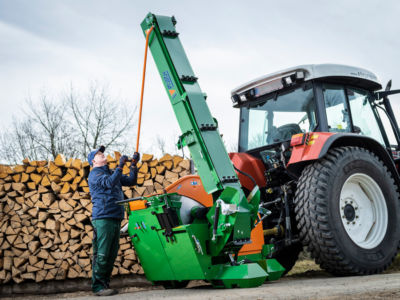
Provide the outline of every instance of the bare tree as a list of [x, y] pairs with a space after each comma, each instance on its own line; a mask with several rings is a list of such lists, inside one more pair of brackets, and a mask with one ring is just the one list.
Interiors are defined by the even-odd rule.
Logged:
[[163, 156], [166, 152], [166, 142], [164, 138], [162, 136], [158, 135], [157, 134], [155, 141], [155, 144], [156, 150], [159, 150]]
[[0, 133], [0, 160], [9, 163], [16, 163], [25, 158], [32, 160], [53, 159], [60, 153], [68, 157], [78, 157], [85, 159], [88, 152], [102, 145], [124, 152], [129, 144], [129, 130], [133, 125], [133, 116], [135, 108], [121, 105], [121, 101], [116, 100], [108, 95], [107, 88], [96, 83], [92, 85], [86, 97], [79, 97], [72, 87], [69, 92], [60, 99], [54, 99], [45, 93], [40, 97], [39, 101], [27, 100], [22, 119], [14, 119], [12, 126]]
[[30, 99], [27, 100], [29, 110], [26, 114], [27, 118], [21, 125], [24, 130], [25, 134], [21, 136], [21, 139], [26, 139], [31, 141], [31, 143], [35, 145], [36, 153], [40, 153], [40, 156], [45, 157], [51, 157], [54, 159], [60, 153], [70, 157], [76, 155], [76, 151], [74, 146], [75, 142], [75, 132], [71, 124], [68, 120], [66, 113], [66, 105], [61, 101], [56, 101], [53, 99], [49, 99], [48, 95], [42, 95], [39, 103], [35, 103]]
[[26, 110], [22, 119], [14, 119], [11, 127], [3, 131], [0, 138], [1, 142], [0, 149], [0, 158], [4, 161], [11, 163], [16, 163], [25, 158], [32, 160], [36, 160], [52, 158], [54, 159], [59, 152], [69, 156], [74, 156], [76, 152], [73, 146], [73, 130], [65, 117], [65, 106], [50, 99], [46, 95], [42, 95], [38, 102], [33, 102], [30, 98], [26, 102]]
[[133, 118], [136, 108], [121, 104], [121, 101], [116, 101], [110, 97], [106, 86], [102, 86], [95, 82], [91, 86], [87, 95], [83, 97], [79, 96], [74, 90], [72, 86], [65, 98], [71, 116], [71, 120], [78, 133], [78, 143], [77, 148], [81, 157], [85, 157], [91, 149], [95, 149], [101, 145], [124, 151], [128, 144], [126, 140], [127, 132], [134, 125]]

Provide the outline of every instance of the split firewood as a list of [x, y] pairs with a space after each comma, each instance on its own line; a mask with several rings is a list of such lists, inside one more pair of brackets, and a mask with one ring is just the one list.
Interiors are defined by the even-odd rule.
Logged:
[[63, 167], [64, 166], [66, 162], [65, 158], [62, 154], [58, 154], [54, 161], [54, 164], [59, 167]]

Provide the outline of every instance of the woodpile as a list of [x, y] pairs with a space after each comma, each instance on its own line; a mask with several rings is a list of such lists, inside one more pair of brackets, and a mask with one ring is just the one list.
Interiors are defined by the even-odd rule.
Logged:
[[[11, 166], [0, 166], [0, 283], [29, 281], [62, 280], [70, 278], [91, 278], [91, 264], [93, 229], [90, 221], [92, 207], [87, 179], [90, 169], [88, 162], [83, 162], [79, 159], [65, 159], [61, 154], [53, 161], [30, 161], [26, 158], [21, 165]], [[190, 174], [190, 161], [178, 156], [165, 155], [158, 160], [149, 154], [143, 154], [141, 161], [138, 165], [139, 170], [137, 186], [123, 187], [125, 198], [131, 198], [163, 192], [164, 188], [183, 176]], [[143, 274], [143, 270], [138, 261], [134, 250], [128, 237], [121, 237], [119, 252], [112, 275]], [[107, 155], [108, 166], [112, 169], [117, 166], [120, 154], [116, 151], [114, 156]], [[123, 174], [129, 174], [129, 164], [123, 168]], [[128, 221], [124, 220], [122, 226]]]

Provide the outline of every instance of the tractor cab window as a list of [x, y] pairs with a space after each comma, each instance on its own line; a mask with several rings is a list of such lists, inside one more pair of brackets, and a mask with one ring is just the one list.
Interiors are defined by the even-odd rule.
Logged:
[[293, 134], [312, 131], [316, 125], [315, 106], [313, 88], [312, 84], [308, 83], [294, 89], [282, 91], [278, 94], [271, 94], [257, 101], [241, 107], [241, 118], [239, 144], [240, 151], [244, 151], [281, 142], [286, 140], [290, 140]]
[[345, 92], [343, 87], [338, 85], [328, 84], [323, 84], [323, 93], [326, 110], [327, 119], [328, 125], [328, 130], [331, 132], [351, 132], [351, 126], [348, 108], [347, 108]]
[[351, 111], [352, 115], [353, 124], [355, 131], [363, 135], [373, 138], [379, 142], [384, 145], [384, 141], [378, 124], [370, 103], [368, 99], [369, 95], [366, 91], [354, 88], [348, 88], [347, 91]]

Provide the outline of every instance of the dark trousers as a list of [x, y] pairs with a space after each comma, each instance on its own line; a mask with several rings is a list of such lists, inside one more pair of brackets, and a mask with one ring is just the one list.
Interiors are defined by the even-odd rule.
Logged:
[[92, 277], [92, 291], [96, 292], [109, 287], [109, 283], [115, 260], [117, 256], [119, 248], [120, 230], [121, 221], [114, 219], [100, 219], [94, 220], [92, 222], [94, 228], [93, 245]]

